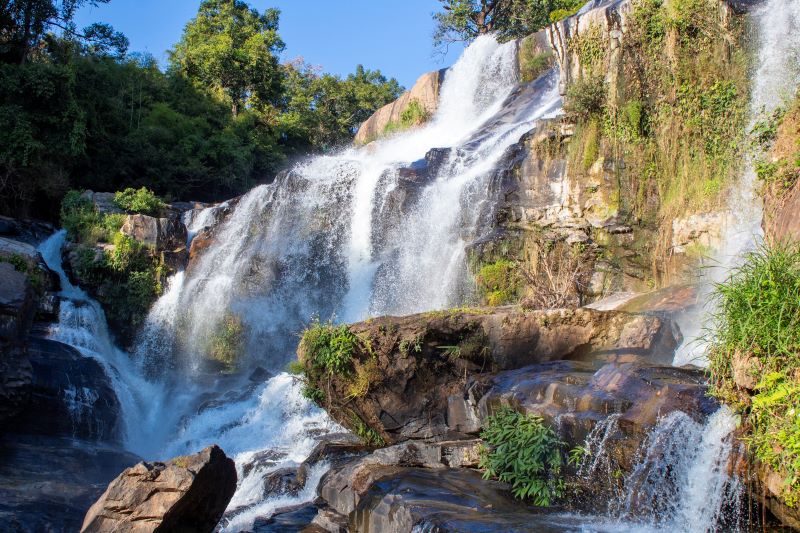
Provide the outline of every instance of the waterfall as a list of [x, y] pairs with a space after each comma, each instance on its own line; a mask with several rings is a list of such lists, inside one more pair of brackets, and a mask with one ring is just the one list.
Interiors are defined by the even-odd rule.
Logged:
[[[258, 186], [230, 205], [227, 219], [214, 230], [213, 243], [186, 270], [172, 277], [164, 294], [153, 307], [132, 353], [137, 372], [150, 377], [151, 386], [197, 398], [174, 406], [154, 405], [151, 412], [169, 414], [178, 430], [159, 441], [151, 432], [140, 437], [153, 443], [146, 451], [150, 459], [189, 453], [213, 442], [221, 445], [237, 464], [239, 484], [221, 525], [226, 532], [250, 528], [256, 518], [267, 516], [280, 507], [314, 499], [314, 484], [296, 496], [264, 494], [264, 477], [277, 469], [299, 465], [324, 434], [343, 430], [301, 396], [299, 382], [282, 370], [293, 357], [298, 334], [314, 315], [350, 322], [377, 315], [438, 309], [461, 303], [473, 290], [466, 268], [465, 246], [475, 238], [481, 206], [490, 200], [488, 179], [497, 162], [539, 119], [560, 114], [561, 102], [557, 87], [558, 73], [555, 69], [526, 91], [517, 90], [517, 43], [500, 44], [487, 35], [476, 40], [446, 74], [436, 112], [425, 125], [372, 143], [300, 162], [269, 185]], [[244, 353], [238, 363], [240, 370], [260, 367], [276, 375], [266, 380], [250, 381], [246, 372], [226, 377], [206, 370], [208, 355], [216, 327], [234, 315], [245, 331]], [[215, 218], [211, 207], [188, 216], [190, 240]], [[176, 375], [165, 380], [166, 368]], [[409, 168], [420, 172], [409, 179]], [[424, 160], [433, 148], [435, 157]]]
[[[755, 42], [754, 61], [755, 69], [751, 76], [751, 91], [749, 132], [758, 121], [765, 119], [795, 96], [800, 80], [800, 3], [795, 0], [766, 0], [752, 10], [749, 16]], [[754, 249], [763, 239], [762, 223], [763, 213], [758, 189], [759, 185], [755, 170], [756, 155], [748, 154], [742, 174], [730, 192], [725, 225], [722, 234], [722, 247], [715, 254], [712, 267], [707, 270], [703, 285], [700, 301], [707, 301], [714, 284], [724, 281], [732, 269], [738, 265], [745, 253]], [[678, 322], [686, 340], [676, 353], [675, 364], [679, 366], [684, 364], [707, 365], [703, 332], [709, 312], [707, 307], [679, 318]]]

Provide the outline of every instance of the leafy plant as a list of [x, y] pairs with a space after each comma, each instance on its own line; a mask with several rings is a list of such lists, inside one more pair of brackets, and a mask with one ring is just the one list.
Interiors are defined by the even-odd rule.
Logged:
[[576, 81], [568, 88], [564, 105], [564, 110], [566, 114], [574, 119], [587, 119], [594, 115], [601, 115], [605, 109], [606, 103], [606, 87], [604, 79], [602, 75], [594, 75], [582, 78]]
[[[782, 245], [770, 248], [763, 247], [747, 255], [743, 264], [732, 272], [730, 278], [716, 288], [717, 311], [708, 334], [712, 393], [733, 404], [747, 417], [749, 432], [746, 440], [755, 457], [785, 477], [783, 498], [787, 505], [795, 505], [800, 495], [800, 411], [796, 410], [800, 402], [800, 248], [796, 245]], [[737, 361], [748, 361], [761, 378], [753, 391], [743, 390], [737, 383], [733, 365]]]
[[490, 306], [497, 306], [506, 304], [512, 302], [517, 296], [519, 283], [519, 279], [516, 263], [506, 259], [500, 259], [492, 263], [485, 264], [480, 268], [476, 277], [476, 281], [479, 289], [484, 297], [486, 304]]
[[122, 191], [116, 192], [114, 196], [114, 202], [118, 207], [127, 211], [152, 216], [157, 216], [165, 206], [164, 202], [156, 196], [154, 192], [144, 187], [137, 189], [127, 188]]
[[542, 418], [531, 414], [522, 414], [509, 407], [504, 407], [488, 418], [486, 425], [481, 433], [481, 438], [490, 445], [481, 450], [479, 466], [484, 470], [484, 479], [496, 478], [511, 485], [513, 495], [520, 499], [531, 499], [536, 506], [547, 506], [564, 495], [565, 483], [560, 477], [564, 461], [563, 449], [565, 445], [551, 428], [545, 425]]
[[245, 337], [245, 327], [240, 317], [229, 312], [221, 321], [218, 325], [211, 338], [209, 346], [209, 355], [214, 359], [225, 364], [230, 368], [234, 367], [239, 356], [243, 352]]
[[353, 364], [352, 359], [358, 349], [359, 343], [358, 337], [350, 331], [347, 325], [335, 325], [331, 322], [322, 323], [316, 318], [303, 334], [300, 344], [299, 353], [303, 354], [301, 362], [311, 367], [315, 374], [339, 375], [348, 376], [353, 372]]

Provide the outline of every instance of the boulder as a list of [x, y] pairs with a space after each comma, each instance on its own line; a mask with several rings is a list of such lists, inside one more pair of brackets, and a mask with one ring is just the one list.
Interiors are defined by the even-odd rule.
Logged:
[[128, 215], [120, 231], [125, 234], [145, 244], [153, 247], [159, 251], [171, 251], [185, 247], [187, 240], [187, 230], [183, 223], [177, 218], [157, 218], [139, 214]]
[[117, 206], [114, 200], [115, 193], [107, 192], [94, 192], [90, 190], [87, 190], [82, 193], [82, 197], [89, 199], [100, 213], [105, 214], [120, 214], [125, 212], [124, 210]]
[[25, 406], [30, 396], [29, 386], [32, 378], [32, 368], [26, 352], [26, 343], [28, 332], [31, 326], [36, 306], [35, 297], [25, 274], [17, 271], [10, 263], [0, 262], [0, 424], [4, 424]]
[[[463, 395], [467, 377], [559, 360], [614, 362], [644, 359], [670, 364], [677, 341], [670, 322], [657, 317], [587, 309], [536, 311], [525, 311], [511, 307], [492, 310], [460, 310], [425, 313], [403, 317], [383, 317], [352, 325], [349, 329], [371, 347], [372, 354], [357, 353], [355, 362], [362, 366], [369, 362], [373, 367], [367, 392], [352, 397], [350, 377], [336, 375], [328, 382], [311, 384], [327, 393], [323, 405], [338, 422], [355, 429], [362, 424], [376, 432], [388, 444], [410, 439], [444, 437], [451, 432], [464, 430], [447, 424], [448, 411], [452, 412], [451, 397]], [[309, 361], [302, 342], [297, 352], [301, 361]]]
[[355, 144], [366, 144], [376, 139], [382, 135], [387, 125], [391, 122], [398, 122], [402, 114], [412, 101], [416, 100], [427, 113], [431, 114], [437, 109], [440, 88], [444, 79], [445, 69], [424, 74], [418, 79], [412, 88], [401, 95], [397, 100], [384, 106], [378, 110], [360, 126], [354, 140]]
[[53, 225], [42, 221], [18, 219], [2, 216], [0, 216], [0, 236], [22, 242], [32, 246], [36, 246], [56, 231]]
[[56, 341], [40, 338], [30, 338], [28, 348], [28, 356], [32, 368], [31, 379], [27, 386], [29, 399], [24, 412], [15, 419], [13, 425], [15, 431], [30, 434], [68, 437], [91, 441], [115, 442], [119, 440], [121, 419], [119, 402], [109, 378], [97, 360], [85, 356], [70, 346]]
[[126, 470], [110, 484], [107, 490], [86, 514], [81, 531], [86, 532], [130, 531], [143, 532], [212, 532], [216, 527], [236, 488], [237, 477], [235, 463], [218, 446], [210, 446], [196, 454], [175, 458], [165, 463], [154, 463], [142, 462]]

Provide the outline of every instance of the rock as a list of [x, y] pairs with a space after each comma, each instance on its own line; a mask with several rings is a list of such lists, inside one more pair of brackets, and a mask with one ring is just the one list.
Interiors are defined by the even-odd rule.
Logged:
[[425, 111], [431, 114], [435, 111], [438, 105], [439, 92], [445, 75], [445, 70], [439, 70], [422, 75], [410, 90], [406, 92], [393, 102], [384, 106], [378, 110], [360, 126], [354, 140], [355, 144], [365, 144], [380, 137], [389, 122], [399, 122], [401, 115], [413, 100], [418, 101]]
[[320, 483], [319, 494], [331, 508], [341, 515], [346, 516], [353, 512], [357, 507], [361, 497], [370, 486], [386, 472], [402, 467], [426, 468], [441, 471], [450, 467], [477, 467], [477, 447], [480, 441], [474, 440], [442, 442], [408, 442], [380, 449], [367, 456], [348, 462], [339, 468], [335, 467], [325, 475]]
[[237, 478], [235, 465], [218, 446], [210, 446], [197, 454], [176, 458], [164, 463], [154, 463], [142, 462], [126, 470], [110, 484], [107, 490], [86, 514], [81, 532], [130, 531], [165, 532], [172, 531], [213, 532], [235, 490]]
[[53, 225], [45, 222], [34, 220], [23, 220], [0, 216], [0, 236], [22, 242], [35, 247], [56, 231]]
[[152, 246], [159, 251], [180, 249], [186, 247], [187, 237], [187, 230], [183, 223], [177, 218], [157, 218], [139, 214], [128, 215], [120, 231], [145, 244]]
[[[353, 415], [379, 434], [388, 443], [439, 436], [475, 426], [462, 416], [454, 428], [447, 425], [447, 415], [454, 412], [453, 396], [463, 396], [465, 382], [469, 376], [564, 359], [586, 361], [617, 361], [642, 359], [670, 364], [677, 343], [670, 323], [657, 317], [583, 309], [524, 312], [515, 308], [504, 308], [491, 311], [449, 311], [426, 313], [404, 317], [384, 317], [352, 325], [350, 329], [361, 338], [368, 339], [374, 352], [375, 375], [366, 394], [348, 399], [349, 379], [337, 377], [319, 388], [331, 392], [323, 404], [336, 420], [346, 426], [353, 426]], [[298, 352], [301, 361], [305, 360], [302, 342]], [[357, 357], [373, 357], [359, 353]]]
[[0, 426], [5, 425], [10, 418], [18, 413], [27, 404], [30, 394], [29, 386], [32, 378], [32, 368], [26, 352], [26, 344], [28, 333], [32, 323], [36, 306], [35, 297], [25, 274], [17, 271], [10, 263], [0, 262]]
[[89, 199], [100, 213], [105, 214], [123, 214], [125, 211], [117, 206], [114, 200], [115, 193], [107, 192], [94, 192], [90, 190], [87, 190], [82, 193], [82, 197]]
[[763, 367], [758, 358], [748, 354], [737, 351], [734, 355], [731, 361], [734, 382], [739, 388], [750, 391], [755, 389], [762, 376]]
[[617, 429], [605, 444], [606, 451], [625, 473], [632, 469], [636, 451], [646, 436], [662, 416], [674, 411], [682, 411], [701, 422], [718, 408], [718, 403], [707, 396], [705, 373], [698, 369], [654, 365], [640, 360], [623, 361], [604, 364], [598, 370], [596, 363], [573, 361], [560, 361], [540, 364], [476, 379], [467, 391], [477, 409], [476, 415], [482, 422], [502, 405], [508, 405], [518, 410], [542, 416], [571, 447], [582, 444], [595, 426], [615, 414]]
[[87, 509], [104, 491], [109, 482], [121, 471], [142, 459], [115, 446], [71, 438], [24, 435], [14, 432], [16, 428], [10, 428], [8, 432], [0, 430], [0, 531], [25, 533], [48, 532], [72, 532], [79, 531]]
[[119, 440], [121, 419], [120, 405], [108, 376], [96, 360], [84, 356], [70, 346], [48, 339], [30, 338], [28, 349], [28, 355], [32, 369], [32, 376], [28, 388], [29, 399], [24, 412], [13, 421], [15, 431], [30, 434], [71, 437], [89, 441], [115, 442]]
[[672, 248], [675, 253], [686, 253], [688, 245], [698, 246], [701, 251], [709, 251], [720, 246], [722, 237], [722, 233], [726, 220], [726, 213], [718, 212], [693, 214], [685, 218], [677, 218], [672, 221]]
[[511, 496], [507, 485], [498, 482], [483, 480], [479, 472], [461, 469], [449, 469], [442, 471], [433, 471], [417, 468], [385, 469], [375, 472], [375, 478], [361, 496], [355, 509], [348, 517], [351, 531], [390, 531], [394, 533], [410, 533], [414, 531], [459, 532], [479, 532], [498, 531], [518, 533], [537, 531], [547, 531], [547, 515], [533, 507], [522, 505]]

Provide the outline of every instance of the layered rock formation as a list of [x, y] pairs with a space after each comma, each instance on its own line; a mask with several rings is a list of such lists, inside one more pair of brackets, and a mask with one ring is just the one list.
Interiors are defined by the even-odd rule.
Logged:
[[235, 490], [237, 477], [234, 463], [218, 446], [211, 446], [196, 454], [177, 458], [164, 463], [140, 463], [126, 470], [110, 484], [107, 490], [86, 514], [81, 532], [133, 531], [154, 532], [190, 531], [200, 533], [213, 532]]

